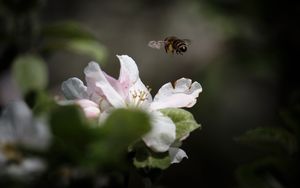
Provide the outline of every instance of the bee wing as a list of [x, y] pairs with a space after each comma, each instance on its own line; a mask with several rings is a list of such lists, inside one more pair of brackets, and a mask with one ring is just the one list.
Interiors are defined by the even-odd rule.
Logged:
[[191, 40], [189, 39], [182, 39], [186, 44], [187, 45], [191, 45]]
[[150, 41], [148, 44], [148, 46], [152, 48], [159, 49], [163, 47], [165, 43], [165, 41]]

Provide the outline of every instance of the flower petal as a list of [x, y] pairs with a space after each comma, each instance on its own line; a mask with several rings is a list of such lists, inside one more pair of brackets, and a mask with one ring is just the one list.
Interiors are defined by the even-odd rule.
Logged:
[[146, 145], [156, 152], [163, 152], [168, 151], [169, 148], [171, 144], [175, 141], [176, 135], [176, 128], [174, 124], [171, 119], [167, 117], [162, 115], [162, 113], [155, 111], [157, 112], [152, 112], [152, 120], [151, 124], [152, 126], [152, 130], [143, 137], [143, 139]]
[[106, 98], [112, 106], [117, 107], [121, 107], [125, 106], [125, 103], [123, 99], [119, 93], [114, 89], [107, 79], [105, 75], [97, 63], [93, 62], [90, 62], [86, 68], [85, 67], [84, 71], [86, 78], [88, 90], [89, 93], [97, 93], [98, 95]]
[[5, 173], [11, 176], [17, 177], [20, 178], [24, 178], [29, 179], [34, 177], [33, 175], [39, 174], [45, 170], [46, 170], [46, 164], [41, 160], [42, 159], [30, 157], [32, 158], [27, 158], [20, 162], [22, 163], [18, 164], [14, 164], [10, 165], [5, 169]]
[[80, 79], [73, 77], [63, 82], [61, 88], [64, 95], [66, 99], [72, 100], [77, 99], [87, 98], [88, 96], [87, 92], [87, 88]]
[[116, 91], [120, 94], [123, 99], [127, 99], [126, 98], [128, 95], [128, 88], [124, 88], [124, 87], [119, 81], [105, 73], [106, 72], [103, 72], [105, 76], [105, 77], [107, 80]]
[[97, 104], [90, 100], [84, 99], [80, 99], [82, 100], [77, 100], [76, 99], [75, 104], [78, 104], [83, 110], [87, 118], [95, 118], [99, 117], [100, 113], [100, 110]]
[[151, 109], [156, 110], [156, 109], [171, 108], [191, 107], [196, 103], [196, 99], [199, 95], [199, 94], [202, 90], [202, 89], [201, 85], [197, 82], [192, 82], [190, 79], [182, 78], [175, 82], [174, 86], [174, 88], [170, 82], [164, 85], [160, 88], [151, 105]]
[[184, 150], [183, 150], [179, 148], [174, 147], [170, 147], [169, 151], [169, 155], [171, 159], [171, 163], [179, 163], [181, 162], [183, 158], [188, 158], [188, 157]]
[[130, 85], [134, 83], [138, 80], [139, 76], [139, 72], [136, 64], [134, 60], [130, 57], [126, 55], [117, 55], [118, 59], [119, 57], [120, 65], [121, 65], [119, 79], [118, 79], [123, 86], [128, 89], [132, 86]]

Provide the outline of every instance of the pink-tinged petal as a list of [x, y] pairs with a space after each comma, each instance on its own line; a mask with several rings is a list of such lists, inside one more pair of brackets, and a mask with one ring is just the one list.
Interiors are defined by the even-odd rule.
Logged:
[[100, 88], [96, 87], [96, 80], [94, 78], [90, 77], [88, 77], [86, 76], [87, 88], [88, 98], [97, 103], [102, 99], [105, 98], [104, 94]]
[[82, 108], [93, 107], [98, 107], [98, 105], [94, 102], [90, 100], [86, 99], [79, 99], [81, 100], [76, 100], [75, 103], [76, 104], [80, 105]]
[[171, 83], [168, 83], [164, 85], [160, 88], [151, 105], [151, 109], [153, 110], [167, 108], [176, 108], [187, 107], [191, 107], [196, 103], [196, 99], [199, 95], [200, 92], [202, 92], [202, 88], [200, 84], [197, 82], [192, 82], [190, 79], [182, 78], [175, 82], [174, 87], [173, 87]]
[[90, 62], [86, 68], [85, 67], [84, 71], [86, 78], [88, 90], [88, 93], [92, 93], [95, 92], [100, 96], [104, 97], [112, 106], [117, 107], [123, 107], [125, 106], [125, 102], [123, 98], [121, 96], [112, 86], [107, 79], [105, 75], [98, 64], [94, 62]]
[[99, 108], [93, 107], [86, 107], [88, 108], [84, 108], [83, 110], [87, 118], [89, 118], [94, 119], [99, 117], [100, 113], [100, 112]]
[[120, 70], [119, 79], [118, 79], [119, 81], [122, 85], [124, 89], [128, 91], [128, 90], [139, 78], [139, 71], [137, 66], [134, 60], [130, 57], [126, 55], [117, 55], [117, 56], [119, 59], [121, 67]]
[[170, 147], [169, 151], [169, 155], [171, 159], [171, 163], [179, 163], [181, 162], [183, 158], [188, 158], [188, 157], [184, 150], [180, 149], [181, 148]]
[[156, 152], [163, 152], [168, 151], [171, 144], [175, 141], [176, 135], [176, 128], [173, 122], [170, 118], [167, 117], [162, 115], [163, 114], [157, 111], [155, 111], [150, 114], [153, 116], [152, 121], [151, 123], [152, 127], [151, 131], [144, 136], [143, 139], [146, 145]]
[[99, 117], [100, 113], [100, 110], [97, 104], [90, 100], [84, 99], [79, 99], [81, 100], [76, 100], [75, 103], [76, 104], [80, 106], [83, 110], [87, 118], [95, 118]]
[[110, 76], [104, 72], [103, 72], [105, 76], [105, 77], [107, 80], [116, 91], [120, 94], [123, 99], [127, 99], [126, 98], [128, 95], [128, 90], [127, 88], [123, 88], [125, 87], [119, 82], [121, 81], [117, 80], [114, 78]]

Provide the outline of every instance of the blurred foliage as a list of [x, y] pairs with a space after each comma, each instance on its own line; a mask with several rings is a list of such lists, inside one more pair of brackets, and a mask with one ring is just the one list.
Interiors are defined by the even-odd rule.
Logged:
[[47, 85], [48, 76], [48, 72], [47, 68], [43, 59], [35, 55], [24, 55], [16, 58], [14, 63], [13, 66], [13, 74], [23, 94], [27, 94], [28, 92], [36, 90], [39, 91], [45, 89]]
[[[53, 161], [62, 163], [82, 165], [91, 168], [104, 168], [112, 165], [121, 167], [125, 161], [128, 146], [132, 144], [150, 129], [149, 118], [145, 113], [137, 110], [127, 110], [123, 109], [115, 110], [100, 126], [95, 122], [88, 121], [83, 115], [80, 108], [76, 106], [64, 106], [56, 109], [52, 114], [50, 118], [53, 133], [55, 137], [54, 144], [52, 148], [55, 151], [50, 151], [50, 153], [56, 153], [55, 158]], [[65, 118], [67, 117], [73, 117], [71, 118]]]
[[[74, 53], [88, 56], [92, 59], [102, 63], [105, 61], [106, 55], [106, 48], [99, 43], [93, 34], [78, 23], [70, 21], [55, 23], [41, 24], [41, 18], [40, 13], [46, 2], [45, 0], [31, 0], [27, 1], [21, 0], [0, 0], [0, 63], [0, 72], [4, 71], [10, 68], [13, 63], [17, 61], [19, 64], [30, 64], [25, 60], [30, 61], [30, 59], [26, 58], [24, 60], [19, 60], [24, 56], [39, 56], [39, 62], [38, 68], [33, 69], [32, 72], [37, 71], [35, 75], [46, 73], [44, 72], [41, 67], [45, 67], [44, 62], [49, 55], [64, 50]], [[18, 70], [21, 65], [16, 65], [15, 72]], [[20, 83], [20, 77], [18, 77], [19, 82], [22, 86], [20, 87], [27, 87]], [[33, 84], [37, 84], [38, 80], [35, 80]], [[39, 81], [44, 83], [44, 78]], [[16, 76], [20, 76], [20, 70]], [[28, 89], [22, 88], [23, 92]], [[27, 67], [31, 67], [33, 63], [32, 63]], [[37, 60], [33, 61], [36, 65]]]
[[[97, 185], [99, 178], [105, 180], [105, 186], [115, 186], [120, 187], [127, 183], [124, 179], [123, 171], [126, 171], [130, 165], [128, 162], [128, 147], [137, 142], [143, 135], [149, 131], [150, 127], [150, 120], [148, 114], [136, 109], [120, 109], [114, 110], [108, 118], [100, 124], [95, 120], [90, 120], [85, 117], [81, 109], [77, 106], [70, 105], [64, 106], [52, 105], [51, 109], [44, 115], [48, 115], [50, 129], [52, 134], [52, 142], [50, 147], [47, 151], [39, 152], [32, 150], [25, 150], [19, 151], [22, 155], [21, 161], [23, 157], [33, 155], [41, 158], [47, 161], [48, 169], [31, 181], [16, 181], [16, 179], [10, 176], [1, 176], [0, 182], [0, 186], [8, 187], [20, 185], [22, 187], [77, 187], [76, 184], [93, 185]], [[45, 100], [46, 96], [39, 98]]]
[[262, 153], [259, 157], [252, 162], [240, 166], [235, 173], [240, 187], [247, 188], [253, 187], [262, 188], [299, 187], [298, 179], [300, 162], [299, 159], [299, 152], [298, 148], [300, 143], [299, 127], [300, 123], [300, 112], [299, 103], [293, 103], [288, 109], [281, 111], [280, 116], [282, 124], [281, 127], [261, 127], [247, 132], [243, 135], [236, 139], [238, 142], [249, 145], [253, 147]]
[[102, 63], [106, 57], [106, 48], [100, 44], [92, 34], [77, 23], [70, 21], [68, 22], [62, 22], [56, 23], [43, 27], [41, 33], [43, 37], [43, 45], [42, 50], [41, 48], [42, 53], [50, 54], [57, 51], [64, 50], [79, 54], [86, 55], [90, 57], [94, 60]]
[[237, 139], [240, 143], [247, 144], [253, 146], [258, 149], [268, 152], [280, 153], [284, 153], [291, 154], [297, 151], [298, 147], [297, 145], [297, 141], [295, 135], [284, 129], [271, 127], [261, 127], [249, 131], [244, 134]]
[[50, 25], [47, 25], [43, 27], [41, 33], [48, 38], [57, 39], [79, 39], [77, 38], [88, 40], [96, 40], [95, 36], [85, 29], [78, 23], [70, 21], [66, 22], [57, 22]]
[[135, 158], [134, 156], [133, 162], [135, 166], [136, 167], [142, 169], [148, 169], [146, 170], [157, 169], [164, 170], [168, 168], [171, 164], [171, 160], [168, 152], [160, 153], [156, 153], [147, 148], [143, 142], [140, 142], [134, 146]]
[[113, 163], [122, 168], [122, 164], [120, 164], [121, 159], [126, 159], [124, 157], [128, 151], [128, 147], [133, 144], [137, 141], [145, 134], [150, 130], [150, 120], [147, 114], [138, 110], [130, 110], [120, 109], [114, 111], [101, 126], [100, 131], [102, 133], [101, 138], [101, 142], [97, 142], [94, 144], [90, 145], [88, 152], [90, 156], [87, 162], [93, 166], [92, 162], [102, 166]]

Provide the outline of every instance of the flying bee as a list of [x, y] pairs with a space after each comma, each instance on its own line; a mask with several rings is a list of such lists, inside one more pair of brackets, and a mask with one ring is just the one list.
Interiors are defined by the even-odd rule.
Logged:
[[188, 47], [191, 43], [192, 42], [188, 39], [180, 39], [174, 36], [170, 36], [165, 38], [164, 41], [150, 41], [148, 44], [149, 47], [156, 49], [161, 49], [163, 46], [165, 49], [166, 53], [170, 53], [174, 54], [175, 51], [177, 53], [175, 54], [179, 54], [183, 55], [183, 53], [187, 51], [187, 45]]

